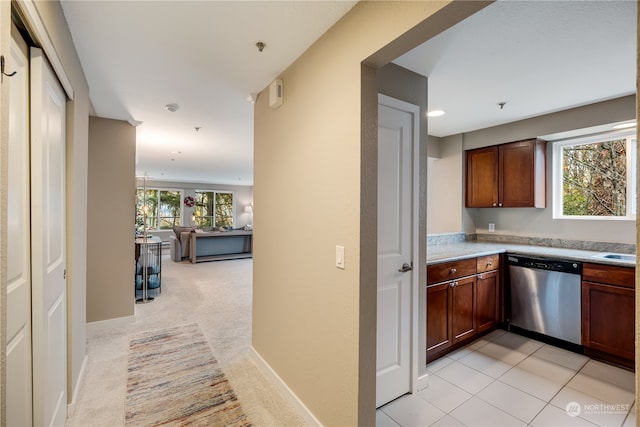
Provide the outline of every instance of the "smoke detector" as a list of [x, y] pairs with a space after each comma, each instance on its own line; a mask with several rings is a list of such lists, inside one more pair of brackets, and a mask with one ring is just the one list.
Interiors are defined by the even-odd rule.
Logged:
[[176, 103], [170, 103], [165, 105], [165, 109], [170, 112], [175, 112], [180, 108], [178, 104]]

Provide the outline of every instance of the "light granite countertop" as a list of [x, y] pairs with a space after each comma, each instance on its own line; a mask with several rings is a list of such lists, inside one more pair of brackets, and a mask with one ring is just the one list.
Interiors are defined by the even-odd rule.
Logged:
[[504, 253], [570, 260], [622, 266], [627, 267], [635, 267], [635, 261], [619, 260], [594, 257], [603, 252], [549, 247], [528, 245], [504, 243], [493, 243], [472, 241], [459, 243], [430, 245], [427, 246], [427, 265], [443, 262], [459, 260], [481, 256]]

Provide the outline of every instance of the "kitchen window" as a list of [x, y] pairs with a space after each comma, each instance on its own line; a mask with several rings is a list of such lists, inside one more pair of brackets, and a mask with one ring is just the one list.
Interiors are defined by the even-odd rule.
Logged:
[[636, 133], [627, 132], [585, 137], [554, 142], [553, 146], [554, 218], [579, 219], [612, 219], [635, 220], [636, 206], [635, 187], [636, 177]]

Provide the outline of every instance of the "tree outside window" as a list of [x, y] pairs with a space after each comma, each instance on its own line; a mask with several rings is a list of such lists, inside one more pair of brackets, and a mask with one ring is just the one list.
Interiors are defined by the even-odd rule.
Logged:
[[160, 201], [158, 214], [159, 218], [159, 229], [173, 229], [173, 227], [181, 224], [181, 192], [176, 190], [160, 190]]
[[195, 221], [197, 226], [202, 227], [233, 227], [234, 210], [233, 209], [233, 193], [225, 192], [195, 190]]
[[556, 174], [561, 177], [561, 186], [559, 190], [561, 195], [561, 211], [559, 217], [604, 217], [627, 218], [635, 213], [634, 198], [635, 167], [631, 167], [632, 159], [635, 159], [635, 145], [631, 137], [604, 137], [559, 142], [554, 155], [561, 160], [561, 173]]
[[181, 224], [181, 190], [173, 190], [147, 189], [145, 194], [144, 189], [139, 188], [137, 192], [136, 227], [140, 232], [144, 226], [144, 208], [147, 207], [147, 230], [160, 230], [171, 229], [175, 226]]

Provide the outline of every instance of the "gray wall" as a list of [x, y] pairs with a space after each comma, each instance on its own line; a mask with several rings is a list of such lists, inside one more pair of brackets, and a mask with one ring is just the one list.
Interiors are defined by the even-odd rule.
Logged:
[[517, 235], [611, 242], [635, 243], [635, 221], [607, 220], [584, 220], [552, 219], [552, 144], [547, 144], [547, 209], [523, 208], [494, 208], [464, 209], [464, 150], [603, 125], [635, 118], [635, 95], [615, 99], [503, 125], [443, 138], [440, 147], [440, 159], [433, 160], [432, 174], [433, 178], [430, 182], [429, 193], [438, 194], [438, 216], [428, 224], [428, 233], [433, 234], [449, 232], [487, 233], [490, 221], [496, 225], [496, 234]]
[[91, 117], [89, 124], [88, 222], [87, 244], [87, 322], [92, 322], [130, 316], [134, 316], [134, 241], [135, 203], [135, 161], [136, 131], [134, 127], [123, 121]]

